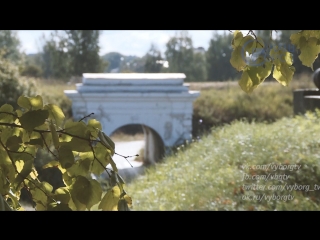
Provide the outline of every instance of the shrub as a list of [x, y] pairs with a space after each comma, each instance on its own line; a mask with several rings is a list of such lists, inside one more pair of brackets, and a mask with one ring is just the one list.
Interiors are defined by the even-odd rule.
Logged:
[[207, 131], [214, 126], [220, 126], [227, 123], [230, 123], [235, 120], [240, 120], [245, 118], [249, 122], [253, 121], [264, 122], [273, 122], [283, 117], [289, 117], [293, 115], [293, 90], [300, 88], [307, 88], [314, 87], [310, 75], [300, 75], [287, 87], [282, 86], [276, 82], [266, 82], [257, 88], [253, 93], [249, 94], [242, 91], [237, 84], [229, 84], [227, 83], [222, 86], [214, 88], [213, 87], [201, 90], [201, 95], [194, 101], [193, 131], [193, 135], [196, 136], [203, 131]]

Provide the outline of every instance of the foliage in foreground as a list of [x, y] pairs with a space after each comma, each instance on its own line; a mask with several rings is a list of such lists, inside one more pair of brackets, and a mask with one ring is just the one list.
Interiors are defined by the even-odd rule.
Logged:
[[251, 93], [255, 89], [267, 78], [272, 75], [274, 79], [284, 86], [287, 86], [292, 79], [296, 68], [293, 65], [293, 58], [292, 51], [299, 51], [299, 59], [304, 66], [309, 67], [313, 70], [313, 65], [320, 52], [320, 30], [302, 30], [291, 34], [290, 37], [291, 44], [284, 46], [272, 41], [272, 29], [270, 33], [270, 43], [266, 44], [261, 37], [255, 35], [254, 30], [249, 30], [248, 34], [244, 37], [241, 31], [237, 30], [233, 33], [234, 36], [231, 43], [233, 50], [230, 60], [231, 65], [238, 71], [243, 73], [238, 83], [243, 91], [247, 93]]
[[[245, 210], [319, 210], [320, 204], [320, 192], [318, 188], [320, 180], [320, 113], [318, 117], [312, 114], [290, 118], [285, 118], [271, 124], [257, 123], [251, 123], [240, 121], [214, 129], [208, 136], [181, 149], [175, 156], [167, 157], [164, 162], [146, 171], [145, 175], [139, 177], [127, 186], [135, 201], [132, 209], [139, 210], [229, 210], [234, 211]], [[260, 166], [271, 166], [267, 169], [254, 169]]]
[[[34, 97], [20, 96], [17, 101], [19, 109], [15, 109], [9, 104], [5, 104], [0, 107], [0, 210], [23, 210], [19, 202], [22, 188], [26, 189], [35, 203], [36, 210], [90, 210], [92, 206], [99, 204], [98, 208], [104, 210], [128, 210], [131, 205], [131, 199], [124, 189], [124, 183], [112, 158], [115, 153], [115, 146], [113, 141], [103, 133], [101, 123], [94, 119], [83, 121], [91, 115], [85, 116], [76, 123], [70, 119], [65, 121], [65, 115], [57, 105], [51, 104], [44, 105], [42, 97], [38, 95]], [[47, 164], [42, 168], [57, 168], [62, 172], [64, 187], [55, 188], [48, 182], [39, 180], [37, 171], [34, 166], [34, 160], [38, 149], [45, 149], [56, 159]], [[105, 170], [110, 177], [110, 188], [102, 198], [102, 188], [96, 180], [92, 179], [91, 174], [100, 175]]]

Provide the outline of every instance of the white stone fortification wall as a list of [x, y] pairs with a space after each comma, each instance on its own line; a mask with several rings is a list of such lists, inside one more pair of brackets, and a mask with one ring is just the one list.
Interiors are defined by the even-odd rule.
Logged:
[[75, 119], [79, 119], [93, 112], [96, 119], [100, 121], [106, 134], [110, 135], [117, 129], [125, 125], [132, 124], [143, 124], [155, 130], [160, 136], [167, 147], [177, 145], [181, 143], [185, 140], [191, 140], [192, 125], [193, 101], [199, 96], [199, 92], [189, 91], [187, 86], [183, 84], [183, 78], [184, 74], [137, 74], [108, 74], [84, 74], [83, 84], [77, 84], [77, 90], [65, 90], [65, 94], [71, 99], [73, 115]]

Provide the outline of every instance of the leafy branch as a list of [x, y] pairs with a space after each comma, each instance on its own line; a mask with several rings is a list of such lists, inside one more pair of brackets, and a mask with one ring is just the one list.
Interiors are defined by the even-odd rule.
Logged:
[[[253, 30], [249, 30], [247, 35], [243, 36], [242, 32], [238, 30], [233, 32], [233, 39], [231, 44], [233, 48], [230, 60], [231, 65], [238, 71], [243, 73], [238, 83], [243, 91], [250, 93], [265, 81], [264, 80], [272, 74], [272, 77], [277, 81], [284, 86], [288, 86], [292, 79], [296, 68], [293, 65], [293, 57], [291, 51], [282, 46], [278, 46], [276, 43], [271, 46], [264, 48], [263, 40], [257, 36]], [[301, 60], [302, 64], [313, 69], [313, 64], [320, 52], [320, 30], [303, 30], [291, 35], [290, 39], [293, 46], [300, 50], [299, 60]], [[258, 47], [262, 50], [254, 55]], [[277, 30], [271, 30], [270, 35], [272, 41], [272, 32]], [[248, 62], [248, 55], [250, 60]]]
[[[115, 144], [107, 135], [102, 132], [102, 127], [99, 121], [91, 119], [86, 122], [82, 121], [95, 113], [88, 114], [76, 122], [70, 120], [64, 121], [64, 114], [58, 106], [51, 104], [43, 105], [42, 97], [38, 95], [34, 97], [20, 96], [16, 102], [23, 110], [14, 110], [11, 105], [5, 104], [0, 107], [0, 186], [1, 194], [6, 197], [11, 197], [11, 191], [16, 192], [18, 197], [22, 188], [26, 188], [36, 203], [36, 210], [89, 210], [94, 204], [99, 204], [99, 209], [106, 210], [127, 210], [132, 201], [125, 191], [123, 179], [119, 176], [117, 167], [111, 156], [116, 154], [128, 160], [129, 156], [123, 156], [115, 152]], [[49, 183], [39, 180], [34, 166], [35, 155], [40, 148], [45, 149], [56, 159], [42, 167], [45, 168], [56, 165], [63, 176], [64, 187], [54, 189]], [[100, 175], [105, 170], [112, 181], [116, 183], [117, 189], [109, 190], [102, 199], [102, 189], [99, 183], [90, 174]], [[17, 204], [12, 204], [12, 208], [17, 210]], [[108, 163], [113, 169], [107, 168]], [[10, 181], [6, 181], [7, 176]], [[55, 151], [51, 150], [54, 146]], [[117, 177], [113, 176], [115, 172]]]

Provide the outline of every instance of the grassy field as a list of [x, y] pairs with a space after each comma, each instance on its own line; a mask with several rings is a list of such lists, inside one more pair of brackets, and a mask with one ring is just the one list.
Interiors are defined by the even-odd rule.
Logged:
[[[198, 142], [194, 142], [187, 146], [182, 146], [176, 154], [165, 158], [164, 162], [147, 169], [146, 173], [127, 185], [127, 191], [133, 198], [133, 210], [229, 210], [233, 211], [250, 210], [319, 210], [320, 196], [319, 191], [313, 191], [315, 184], [320, 184], [320, 122], [318, 118], [311, 114], [307, 117], [285, 118], [272, 124], [256, 123], [251, 123], [240, 121], [214, 129], [208, 136], [204, 137]], [[267, 165], [271, 166], [268, 170], [254, 169]], [[264, 179], [268, 174], [272, 176], [268, 180]], [[279, 169], [279, 165], [286, 169]], [[277, 170], [270, 169], [277, 166]], [[285, 185], [288, 189], [281, 189]], [[261, 197], [261, 200], [253, 199]], [[295, 169], [288, 169], [295, 166]]]

